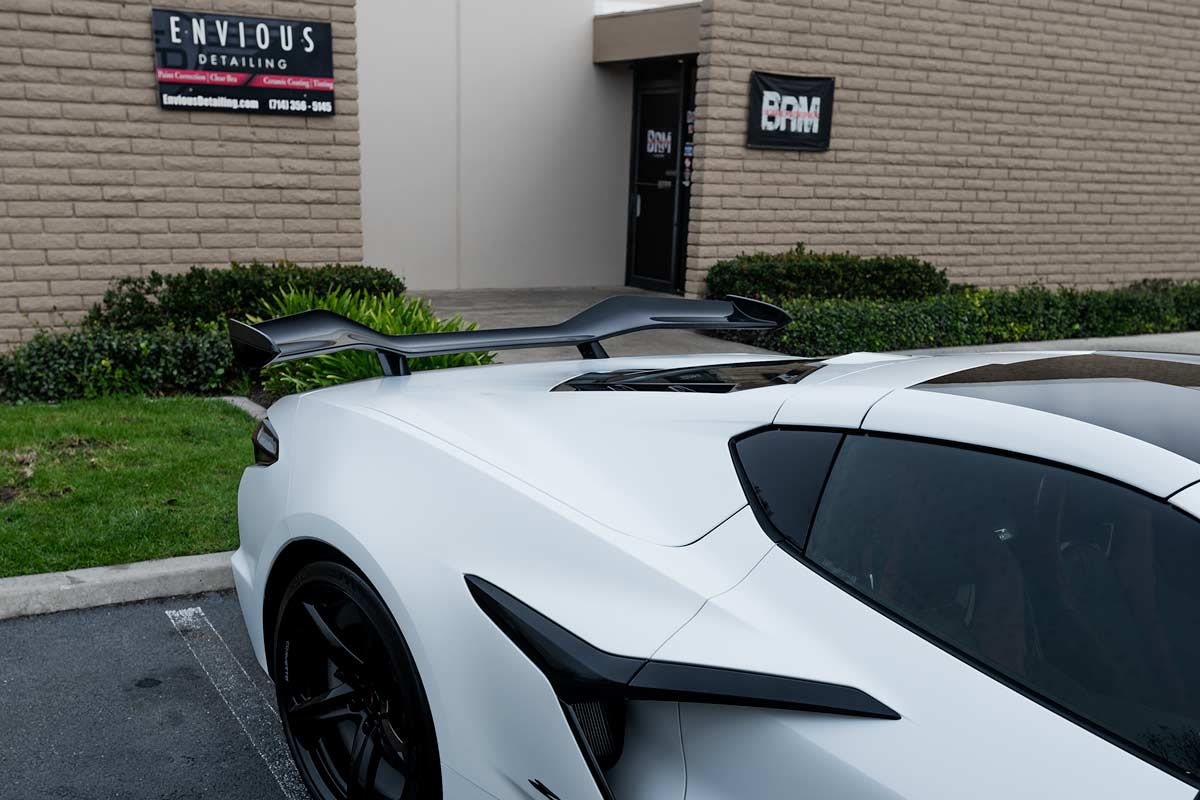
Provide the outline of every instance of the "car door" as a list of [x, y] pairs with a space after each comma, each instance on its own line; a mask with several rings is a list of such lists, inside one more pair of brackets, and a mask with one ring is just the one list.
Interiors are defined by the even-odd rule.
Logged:
[[1200, 685], [1194, 666], [1200, 644], [1200, 523], [1177, 509], [1126, 487], [1056, 465], [978, 449], [853, 432], [843, 438], [814, 514], [808, 491], [790, 492], [787, 475], [810, 476], [828, 457], [828, 431], [760, 430], [735, 444], [744, 481], [766, 532], [780, 544], [738, 587], [714, 599], [655, 655], [662, 660], [707, 663], [846, 685], [860, 689], [899, 712], [900, 720], [684, 704], [679, 715], [687, 768], [687, 798], [974, 798], [986, 800], [1017, 797], [1194, 798], [1200, 781]]

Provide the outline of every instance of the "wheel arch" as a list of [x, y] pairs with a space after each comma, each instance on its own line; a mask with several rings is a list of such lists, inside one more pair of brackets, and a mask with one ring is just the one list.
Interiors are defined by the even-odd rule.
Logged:
[[[264, 589], [262, 607], [263, 640], [269, 654], [274, 634], [274, 628], [280, 602], [289, 583], [306, 565], [319, 561], [328, 561], [342, 565], [356, 573], [378, 594], [378, 590], [370, 579], [358, 565], [342, 551], [325, 541], [309, 538], [302, 538], [291, 541], [279, 552], [271, 566]], [[274, 679], [272, 658], [267, 657], [267, 673]]]

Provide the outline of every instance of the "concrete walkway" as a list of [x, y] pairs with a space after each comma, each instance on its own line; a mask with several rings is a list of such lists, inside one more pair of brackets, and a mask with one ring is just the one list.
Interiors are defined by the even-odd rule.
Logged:
[[[427, 298], [440, 317], [459, 315], [485, 328], [554, 324], [607, 297], [618, 294], [654, 294], [627, 287], [595, 287], [574, 289], [524, 289], [417, 291], [412, 293]], [[1200, 354], [1200, 332], [1053, 341], [901, 351], [914, 354], [983, 351], [1033, 350], [1129, 350]], [[647, 331], [616, 338], [604, 344], [613, 356], [739, 352], [772, 352], [688, 331]], [[513, 363], [577, 358], [575, 348], [550, 348], [501, 352], [497, 361]]]
[[[416, 291], [411, 293], [428, 299], [439, 317], [459, 315], [478, 324], [481, 329], [554, 324], [565, 320], [587, 307], [608, 297], [620, 294], [657, 294], [627, 287], [596, 287], [572, 289], [551, 289]], [[605, 341], [604, 347], [614, 356], [760, 352], [768, 355], [770, 351], [687, 331], [645, 331]], [[572, 347], [502, 351], [498, 355], [498, 362], [516, 363], [578, 358], [578, 351]]]

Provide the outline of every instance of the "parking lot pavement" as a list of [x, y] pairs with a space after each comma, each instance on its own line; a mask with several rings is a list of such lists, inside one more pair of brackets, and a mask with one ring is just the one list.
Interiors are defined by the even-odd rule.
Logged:
[[298, 800], [307, 797], [286, 751], [274, 705], [273, 687], [255, 662], [232, 591], [0, 622], [0, 799], [41, 800], [47, 798], [181, 800], [188, 798], [239, 798]]

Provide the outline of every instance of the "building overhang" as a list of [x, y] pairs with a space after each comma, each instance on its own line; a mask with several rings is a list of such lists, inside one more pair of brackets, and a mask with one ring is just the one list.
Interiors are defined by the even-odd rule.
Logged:
[[593, 61], [597, 64], [699, 53], [701, 5], [697, 2], [626, 12], [598, 15], [594, 18]]

